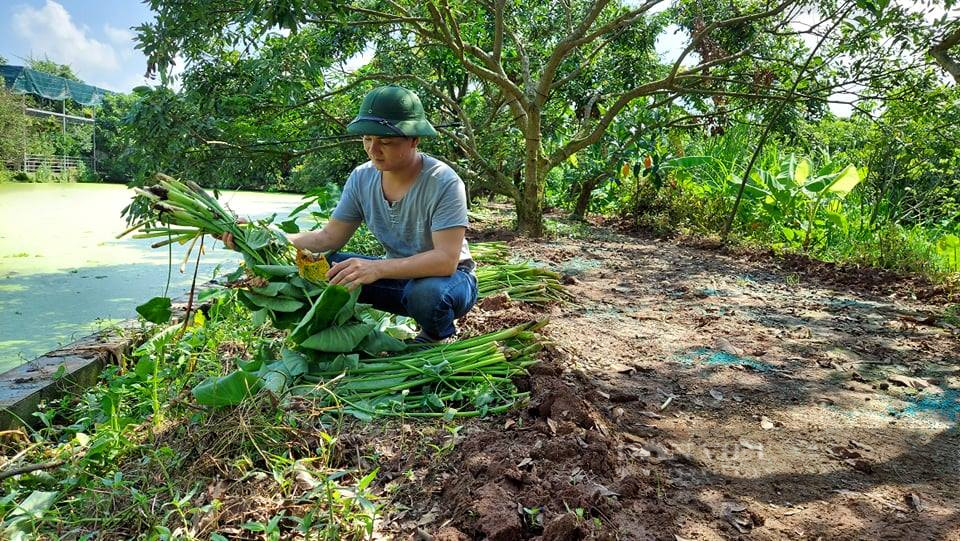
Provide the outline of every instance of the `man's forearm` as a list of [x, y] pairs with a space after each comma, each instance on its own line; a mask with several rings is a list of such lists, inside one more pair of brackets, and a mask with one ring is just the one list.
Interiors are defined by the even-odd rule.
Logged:
[[387, 259], [377, 261], [381, 268], [380, 277], [394, 279], [411, 279], [438, 276], [449, 276], [453, 275], [459, 262], [458, 258], [438, 249], [434, 249], [405, 258]]
[[338, 249], [342, 246], [333, 246], [333, 242], [324, 230], [318, 230], [299, 233], [288, 235], [288, 238], [295, 247], [318, 253], [326, 252], [332, 250]]

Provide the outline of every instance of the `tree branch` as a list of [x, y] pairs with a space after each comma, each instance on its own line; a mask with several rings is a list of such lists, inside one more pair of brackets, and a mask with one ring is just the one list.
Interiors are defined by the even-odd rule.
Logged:
[[954, 78], [957, 83], [960, 83], [960, 63], [954, 57], [949, 54], [949, 49], [960, 43], [960, 28], [957, 28], [929, 49], [928, 53]]

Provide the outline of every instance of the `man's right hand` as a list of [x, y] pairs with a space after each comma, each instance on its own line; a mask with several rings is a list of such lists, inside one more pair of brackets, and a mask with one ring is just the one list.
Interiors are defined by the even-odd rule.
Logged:
[[[234, 241], [234, 237], [231, 232], [226, 232], [218, 238], [223, 242], [224, 246], [231, 250], [238, 251]], [[236, 223], [239, 225], [250, 223], [244, 218], [238, 218]]]
[[234, 243], [234, 238], [232, 234], [228, 232], [225, 232], [220, 239], [223, 243], [226, 248], [236, 251], [237, 249]]

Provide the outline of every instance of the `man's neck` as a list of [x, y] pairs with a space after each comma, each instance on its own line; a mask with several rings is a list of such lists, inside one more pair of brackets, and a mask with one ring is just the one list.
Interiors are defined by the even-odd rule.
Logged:
[[382, 173], [384, 181], [395, 187], [401, 187], [411, 185], [415, 180], [421, 171], [423, 162], [422, 155], [418, 152], [415, 158], [411, 161], [410, 165], [400, 170], [386, 171]]

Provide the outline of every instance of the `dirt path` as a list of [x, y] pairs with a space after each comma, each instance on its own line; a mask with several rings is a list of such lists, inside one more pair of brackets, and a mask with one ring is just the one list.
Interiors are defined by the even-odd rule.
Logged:
[[924, 539], [960, 539], [960, 440], [956, 426], [960, 412], [960, 371], [956, 330], [932, 318], [936, 308], [914, 301], [828, 286], [832, 277], [773, 270], [776, 264], [661, 242], [622, 237], [532, 243], [512, 242], [513, 252], [549, 263], [569, 274], [579, 304], [540, 312], [521, 305], [487, 302], [463, 321], [466, 331], [478, 331], [548, 314], [547, 334], [555, 343], [528, 381], [533, 398], [529, 409], [505, 418], [470, 423], [454, 434], [435, 436], [450, 447], [426, 453], [402, 452], [379, 445], [393, 511], [383, 522], [384, 531], [425, 539]]

